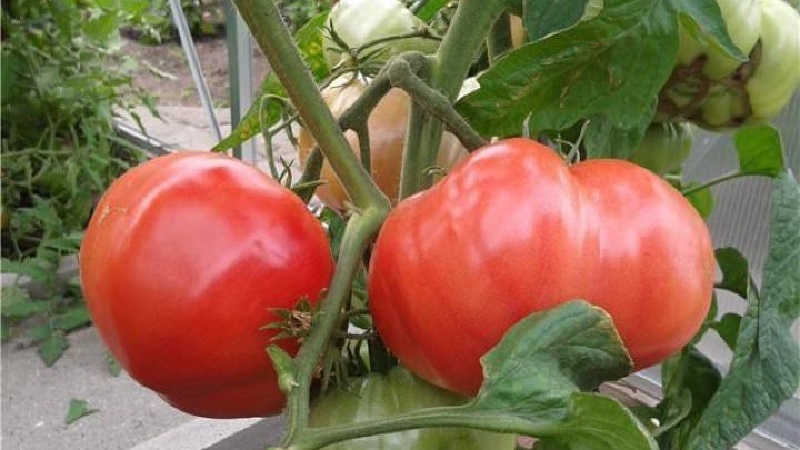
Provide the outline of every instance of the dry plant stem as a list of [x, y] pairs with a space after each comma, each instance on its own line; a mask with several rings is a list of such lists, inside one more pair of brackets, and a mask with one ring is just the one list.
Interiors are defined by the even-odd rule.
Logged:
[[288, 443], [308, 427], [308, 413], [311, 381], [319, 359], [327, 347], [350, 288], [351, 282], [358, 268], [363, 252], [387, 215], [391, 204], [373, 182], [354, 154], [322, 97], [275, 5], [271, 0], [234, 0], [236, 6], [289, 96], [303, 121], [317, 141], [321, 149], [347, 190], [356, 208], [344, 231], [339, 257], [331, 284], [310, 334], [293, 362], [296, 386], [288, 393], [287, 412], [289, 425], [283, 442]]

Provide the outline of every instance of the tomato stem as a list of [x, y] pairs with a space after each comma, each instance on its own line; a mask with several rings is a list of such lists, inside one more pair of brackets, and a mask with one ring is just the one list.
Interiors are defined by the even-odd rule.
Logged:
[[458, 113], [447, 98], [439, 92], [429, 87], [425, 82], [414, 74], [408, 62], [402, 59], [397, 59], [390, 64], [388, 74], [393, 86], [403, 89], [417, 103], [428, 113], [433, 115], [444, 123], [448, 129], [454, 134], [467, 149], [471, 151], [483, 146], [487, 143]]
[[388, 200], [375, 185], [352, 152], [336, 121], [327, 107], [310, 72], [303, 61], [290, 33], [280, 16], [278, 9], [271, 0], [235, 0], [235, 4], [284, 88], [304, 123], [319, 144], [322, 151], [341, 180], [354, 204], [360, 208], [376, 206], [389, 209]]
[[288, 429], [283, 442], [290, 443], [307, 429], [311, 381], [321, 356], [327, 347], [349, 294], [352, 281], [361, 261], [362, 254], [386, 217], [390, 208], [389, 200], [377, 187], [352, 151], [342, 132], [338, 121], [334, 119], [319, 91], [274, 3], [270, 0], [234, 0], [239, 11], [299, 113], [304, 125], [309, 129], [345, 187], [355, 206], [353, 215], [347, 224], [342, 239], [337, 265], [326, 298], [321, 302], [318, 320], [294, 361], [294, 377], [297, 384], [288, 395], [287, 403]]
[[731, 172], [698, 185], [689, 187], [681, 191], [681, 194], [685, 197], [713, 186], [717, 184], [739, 178], [755, 176], [764, 177], [768, 177], [768, 175], [735, 171], [736, 172]]
[[[463, 82], [467, 75], [473, 58], [479, 49], [493, 22], [498, 18], [505, 8], [508, 0], [461, 0], [449, 28], [442, 41], [436, 55], [431, 58], [432, 62], [430, 72], [422, 71], [416, 75], [429, 82], [430, 87], [440, 92], [450, 101], [455, 100]], [[400, 199], [405, 198], [421, 190], [428, 188], [432, 183], [432, 174], [425, 169], [435, 165], [443, 131], [443, 124], [417, 103], [413, 101], [410, 114], [409, 129], [405, 144], [403, 166], [401, 172]]]
[[310, 390], [313, 373], [323, 352], [327, 347], [350, 292], [351, 282], [355, 276], [360, 264], [362, 255], [388, 213], [388, 209], [371, 208], [366, 210], [356, 210], [347, 224], [342, 237], [339, 256], [331, 285], [326, 298], [320, 305], [318, 319], [309, 336], [296, 357], [296, 379], [299, 386], [290, 393], [288, 400], [288, 428], [283, 440], [284, 445], [291, 443], [307, 433]]
[[550, 422], [535, 422], [511, 415], [499, 413], [479, 413], [466, 406], [428, 408], [394, 416], [390, 418], [373, 420], [345, 425], [308, 429], [289, 446], [282, 448], [282, 450], [315, 450], [337, 442], [369, 436], [421, 428], [469, 428], [501, 433], [515, 434], [538, 437], [542, 437], [554, 434], [557, 430], [557, 424]]

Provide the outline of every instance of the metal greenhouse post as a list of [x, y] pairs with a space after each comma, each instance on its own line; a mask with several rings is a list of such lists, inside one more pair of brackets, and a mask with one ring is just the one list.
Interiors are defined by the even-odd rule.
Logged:
[[191, 73], [203, 107], [207, 115], [213, 133], [217, 141], [222, 139], [220, 128], [213, 106], [209, 90], [204, 76], [201, 69], [198, 56], [193, 43], [187, 20], [183, 12], [180, 0], [169, 0], [169, 4], [174, 24], [178, 30], [181, 44], [188, 61]]
[[[226, 2], [225, 8], [226, 18], [227, 39], [229, 54], [229, 84], [231, 116], [231, 124], [234, 129], [246, 113], [253, 101], [252, 70], [252, 45], [249, 30], [239, 14], [230, 2]], [[257, 153], [257, 142], [254, 138], [244, 143], [239, 147], [234, 148], [234, 155], [248, 162], [255, 164]]]

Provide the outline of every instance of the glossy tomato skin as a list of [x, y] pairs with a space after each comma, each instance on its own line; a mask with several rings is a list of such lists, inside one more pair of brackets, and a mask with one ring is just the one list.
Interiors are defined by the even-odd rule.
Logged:
[[687, 343], [698, 329], [710, 306], [714, 260], [709, 234], [701, 218], [682, 196], [656, 175], [629, 162], [618, 160], [592, 160], [568, 167], [555, 152], [538, 143], [523, 139], [508, 139], [476, 151], [435, 186], [400, 203], [382, 227], [373, 251], [369, 276], [370, 304], [376, 326], [388, 348], [413, 372], [432, 383], [465, 395], [475, 394], [482, 380], [479, 358], [493, 347], [511, 325], [534, 311], [543, 310], [572, 299], [584, 299], [609, 311], [638, 369], [660, 362]]
[[[135, 380], [158, 393], [173, 406], [194, 415], [217, 418], [269, 416], [280, 411], [285, 401], [278, 387], [274, 371], [265, 349], [277, 331], [260, 329], [277, 318], [272, 308], [291, 308], [304, 296], [315, 302], [329, 282], [334, 267], [325, 232], [297, 196], [251, 166], [227, 156], [203, 152], [180, 152], [148, 161], [124, 174], [105, 192], [88, 227], [80, 253], [80, 272], [84, 295], [96, 329], [113, 355]], [[292, 354], [297, 351], [297, 342], [281, 339], [280, 345]]]
[[[396, 367], [386, 374], [372, 373], [366, 378], [354, 380], [349, 389], [333, 389], [314, 401], [311, 406], [309, 424], [313, 427], [344, 425], [390, 417], [424, 408], [463, 405], [468, 400], [455, 394], [436, 387], [420, 379], [402, 367]], [[447, 449], [470, 450], [512, 450], [516, 448], [516, 436], [507, 434], [502, 434], [471, 429], [443, 428], [426, 428], [379, 435], [347, 441], [323, 447], [327, 450], [438, 450]]]

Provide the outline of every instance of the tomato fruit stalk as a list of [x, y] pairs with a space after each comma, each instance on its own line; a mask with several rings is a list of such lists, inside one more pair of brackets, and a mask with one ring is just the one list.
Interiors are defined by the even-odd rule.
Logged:
[[429, 382], [464, 395], [474, 395], [483, 381], [479, 358], [492, 348], [513, 324], [533, 312], [548, 309], [572, 299], [584, 299], [608, 311], [638, 370], [662, 361], [690, 341], [702, 323], [710, 306], [714, 260], [708, 229], [690, 203], [659, 176], [623, 160], [591, 160], [568, 167], [554, 151], [532, 140], [510, 138], [475, 151], [433, 188], [402, 201], [384, 223], [374, 247], [369, 272], [369, 297], [375, 325], [385, 343], [405, 367]]
[[[365, 378], [356, 380], [348, 389], [336, 390], [326, 393], [312, 404], [309, 423], [312, 427], [317, 427], [352, 424], [365, 421], [386, 418], [424, 408], [447, 406], [457, 406], [467, 402], [464, 398], [436, 387], [418, 378], [403, 368], [397, 367], [386, 374], [374, 373]], [[356, 439], [324, 447], [328, 450], [429, 450], [449, 448], [463, 450], [495, 450], [514, 449], [516, 444], [515, 436], [470, 429], [437, 428], [410, 430]]]
[[[268, 416], [279, 412], [286, 402], [265, 349], [279, 330], [262, 328], [279, 319], [273, 308], [293, 308], [303, 298], [314, 304], [328, 285], [334, 268], [325, 231], [297, 196], [253, 167], [225, 155], [202, 152], [180, 152], [148, 161], [122, 175], [104, 194], [88, 226], [80, 253], [80, 276], [87, 305], [100, 336], [123, 368], [138, 382], [155, 391], [174, 407], [194, 415], [217, 418]], [[276, 342], [291, 355], [297, 351], [297, 340], [285, 339]]]

